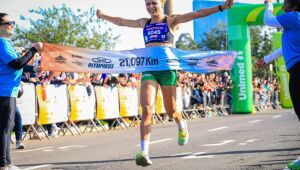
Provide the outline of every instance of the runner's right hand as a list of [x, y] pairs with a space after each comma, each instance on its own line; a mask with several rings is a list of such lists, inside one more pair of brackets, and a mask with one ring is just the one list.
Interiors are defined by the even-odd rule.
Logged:
[[32, 46], [33, 47], [39, 52], [41, 52], [43, 47], [43, 43], [41, 42], [35, 42], [37, 43], [33, 43]]
[[226, 0], [222, 6], [223, 9], [227, 9], [232, 7], [234, 3], [234, 0]]
[[266, 64], [263, 59], [260, 59], [256, 61], [256, 64], [261, 68], [265, 66]]
[[234, 3], [234, 0], [229, 0], [228, 8], [229, 8], [233, 7]]

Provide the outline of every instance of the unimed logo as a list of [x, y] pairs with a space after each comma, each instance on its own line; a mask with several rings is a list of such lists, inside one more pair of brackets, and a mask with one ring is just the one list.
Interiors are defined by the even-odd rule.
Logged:
[[239, 95], [239, 100], [246, 100], [247, 96], [246, 91], [246, 75], [245, 75], [246, 73], [244, 61], [243, 51], [239, 51], [237, 54], [237, 58], [238, 60], [237, 64], [238, 68], [239, 80], [238, 86], [240, 90]]

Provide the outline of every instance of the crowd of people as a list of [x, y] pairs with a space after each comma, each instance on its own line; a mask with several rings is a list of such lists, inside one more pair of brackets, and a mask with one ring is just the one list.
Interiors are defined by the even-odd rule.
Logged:
[[261, 79], [257, 77], [254, 77], [253, 79], [254, 105], [257, 106], [261, 106], [263, 110], [264, 109], [267, 109], [268, 107], [277, 108], [280, 106], [280, 99], [279, 101], [280, 95], [280, 86], [277, 80], [278, 79], [273, 79], [272, 81], [267, 79]]
[[201, 109], [205, 109], [209, 107], [217, 105], [230, 107], [232, 99], [231, 93], [230, 92], [233, 87], [233, 83], [228, 73], [226, 72], [222, 72], [206, 74], [201, 74], [185, 72], [179, 72], [178, 77], [178, 84], [182, 89], [184, 109], [192, 108]]

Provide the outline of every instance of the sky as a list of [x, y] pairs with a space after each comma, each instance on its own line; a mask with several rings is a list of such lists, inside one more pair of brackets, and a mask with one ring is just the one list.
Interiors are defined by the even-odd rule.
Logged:
[[[74, 10], [78, 9], [78, 8], [85, 11], [89, 9], [93, 6], [98, 9], [100, 9], [106, 14], [113, 16], [117, 16], [126, 18], [131, 19], [136, 19], [145, 17], [149, 19], [149, 15], [146, 10], [144, 0], [8, 0], [0, 0], [0, 12], [4, 12], [9, 14], [10, 18], [15, 21], [21, 26], [25, 27], [28, 26], [28, 22], [20, 22], [20, 15], [24, 15], [26, 17], [34, 17], [29, 13], [29, 9], [46, 8], [53, 6], [60, 6], [64, 3], [65, 4]], [[111, 28], [114, 35], [120, 35], [119, 41], [116, 46], [115, 50], [127, 50], [137, 48], [143, 48], [144, 46], [143, 38], [142, 33], [142, 29], [138, 28], [133, 28], [121, 27], [108, 23], [107, 26]], [[186, 13], [191, 12], [193, 8], [192, 5], [193, 0], [173, 0], [173, 14], [182, 14]], [[193, 22], [189, 22], [180, 25], [180, 29], [175, 33], [175, 42], [181, 33], [189, 33], [193, 36]], [[236, 2], [251, 3], [263, 3], [263, 0], [235, 0]]]

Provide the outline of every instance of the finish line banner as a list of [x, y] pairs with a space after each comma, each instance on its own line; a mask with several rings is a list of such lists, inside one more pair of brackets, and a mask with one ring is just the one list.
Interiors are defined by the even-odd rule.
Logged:
[[168, 47], [151, 47], [122, 51], [100, 51], [80, 48], [67, 46], [57, 45], [44, 43], [42, 54], [41, 66], [42, 70], [66, 72], [111, 73], [138, 73], [148, 71], [175, 70], [181, 70], [200, 73], [206, 73], [221, 70], [231, 70], [235, 59], [236, 53], [233, 51], [211, 51], [207, 52], [195, 51], [186, 51]]

